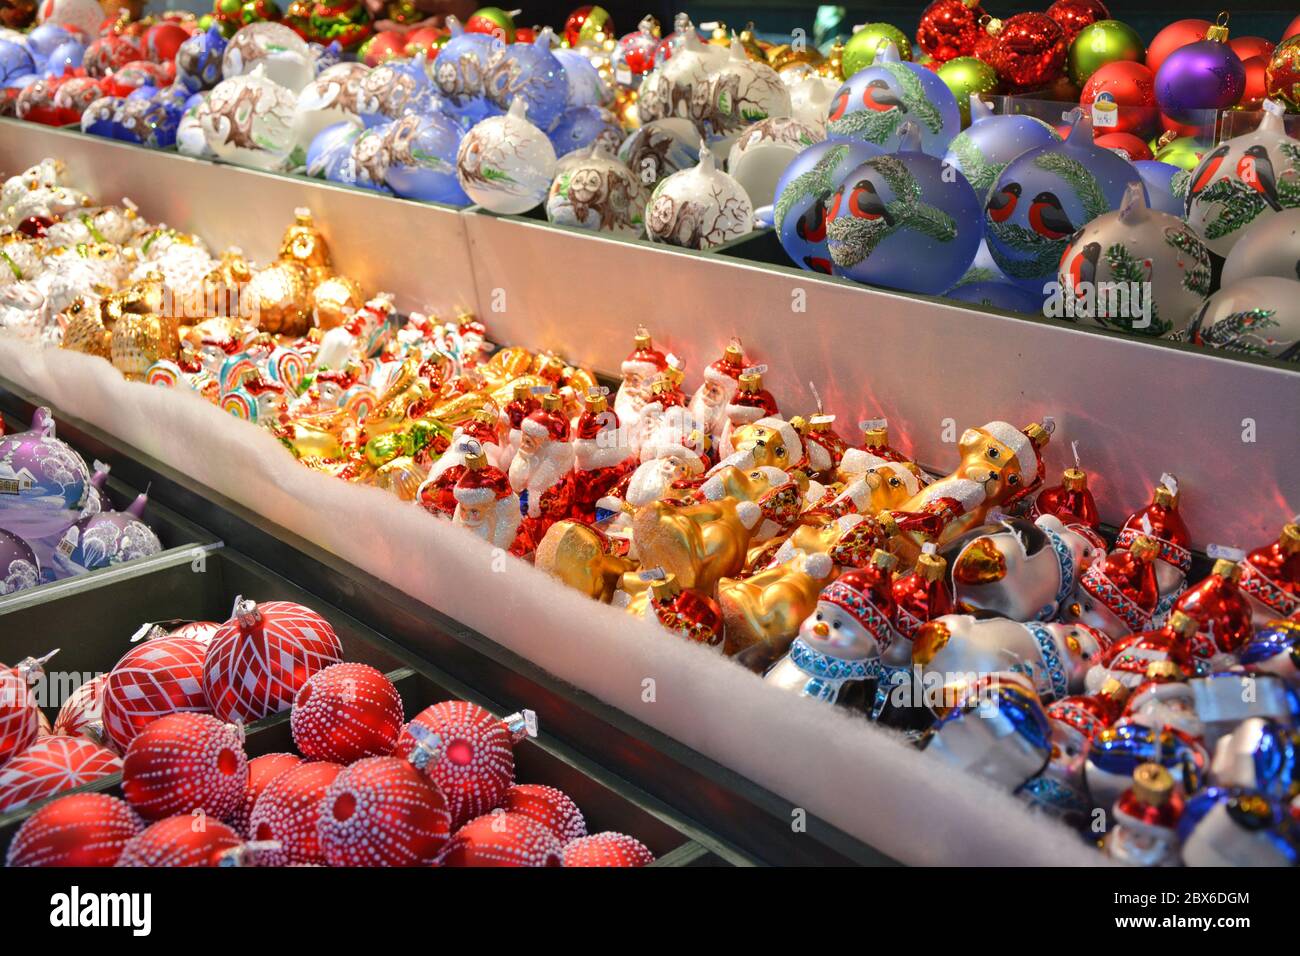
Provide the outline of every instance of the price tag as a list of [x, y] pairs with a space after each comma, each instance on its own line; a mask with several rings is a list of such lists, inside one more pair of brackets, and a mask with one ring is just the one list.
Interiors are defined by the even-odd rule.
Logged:
[[875, 429], [888, 428], [888, 421], [885, 417], [861, 421], [858, 426], [861, 431], [867, 431]]
[[1104, 92], [1097, 96], [1091, 107], [1091, 117], [1094, 128], [1113, 128], [1118, 126], [1118, 106], [1112, 94]]
[[835, 414], [821, 414], [819, 415], [815, 415], [809, 418], [809, 424], [833, 424], [836, 418]]

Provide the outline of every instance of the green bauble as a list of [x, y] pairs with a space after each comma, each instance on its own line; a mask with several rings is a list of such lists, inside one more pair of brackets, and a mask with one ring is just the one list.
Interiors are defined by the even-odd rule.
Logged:
[[938, 69], [937, 74], [954, 94], [961, 114], [963, 129], [970, 124], [970, 107], [969, 98], [971, 94], [991, 94], [997, 89], [998, 81], [997, 74], [993, 67], [978, 58], [969, 56], [961, 56], [947, 61]]
[[1171, 164], [1188, 171], [1193, 170], [1199, 163], [1205, 148], [1195, 137], [1179, 137], [1162, 146], [1157, 145], [1153, 150], [1154, 158], [1159, 161]]
[[1089, 25], [1079, 32], [1069, 49], [1067, 69], [1071, 79], [1079, 86], [1083, 86], [1094, 72], [1110, 62], [1125, 60], [1141, 63], [1145, 57], [1145, 46], [1137, 32], [1124, 23], [1114, 20], [1101, 20]]
[[845, 45], [842, 58], [844, 76], [846, 80], [855, 73], [874, 63], [879, 47], [885, 43], [893, 43], [899, 51], [900, 59], [911, 60], [911, 44], [906, 35], [895, 26], [885, 23], [872, 23], [866, 25], [852, 36]]

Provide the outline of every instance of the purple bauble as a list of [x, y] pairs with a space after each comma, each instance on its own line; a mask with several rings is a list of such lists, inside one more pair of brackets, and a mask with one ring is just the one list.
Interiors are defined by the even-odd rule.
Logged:
[[30, 430], [0, 439], [0, 526], [25, 536], [48, 534], [62, 520], [66, 520], [66, 511], [78, 511], [85, 503], [90, 485], [90, 473], [84, 460], [66, 444], [56, 438], [48, 409], [38, 409]]
[[29, 544], [17, 535], [0, 528], [0, 596], [11, 594], [37, 585], [40, 583], [40, 568], [35, 554]]
[[142, 521], [142, 515], [148, 498], [142, 494], [124, 511], [103, 511], [77, 521], [75, 532], [69, 532], [69, 539], [73, 546], [67, 560], [74, 572], [91, 571], [156, 554], [162, 550], [162, 545], [154, 531]]
[[1167, 57], [1156, 74], [1155, 85], [1156, 98], [1161, 110], [1172, 119], [1181, 123], [1196, 124], [1200, 121], [1199, 111], [1230, 109], [1239, 102], [1245, 90], [1246, 72], [1240, 59], [1227, 43], [1208, 39], [1181, 47]]

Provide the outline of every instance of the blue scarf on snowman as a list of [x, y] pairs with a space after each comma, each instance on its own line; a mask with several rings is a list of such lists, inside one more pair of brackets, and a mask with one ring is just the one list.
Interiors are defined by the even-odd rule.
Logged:
[[835, 702], [844, 683], [878, 678], [880, 671], [879, 659], [848, 660], [834, 657], [814, 649], [801, 638], [795, 638], [789, 653], [791, 661], [810, 678], [801, 691], [801, 695], [831, 703]]

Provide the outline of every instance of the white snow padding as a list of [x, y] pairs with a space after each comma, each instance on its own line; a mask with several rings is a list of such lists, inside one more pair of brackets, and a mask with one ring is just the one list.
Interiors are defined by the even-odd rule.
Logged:
[[[777, 691], [746, 670], [703, 648], [670, 638], [656, 625], [588, 600], [522, 561], [507, 561], [503, 572], [493, 573], [494, 549], [478, 537], [376, 488], [346, 483], [303, 467], [267, 432], [221, 411], [191, 392], [126, 382], [108, 361], [0, 337], [0, 374], [62, 412], [84, 420], [480, 632], [559, 677], [756, 782], [804, 809], [898, 860], [913, 864], [1089, 865], [1107, 862], [1068, 829], [1031, 811], [1016, 799], [925, 754], [887, 731], [821, 703]], [[655, 703], [642, 702], [643, 680], [655, 680]]]

